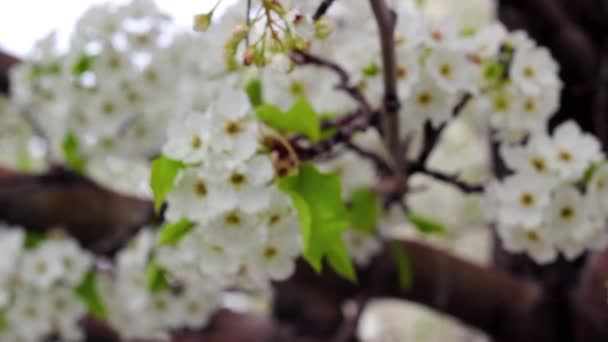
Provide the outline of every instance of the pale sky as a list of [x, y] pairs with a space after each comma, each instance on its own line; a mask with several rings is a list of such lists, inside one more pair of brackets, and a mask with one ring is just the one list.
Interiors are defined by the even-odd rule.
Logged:
[[[37, 40], [43, 37], [52, 30], [57, 29], [60, 37], [67, 37], [77, 18], [91, 5], [108, 2], [115, 3], [124, 3], [124, 0], [0, 0], [0, 49], [4, 50], [19, 56], [26, 54]], [[193, 14], [205, 12], [214, 6], [217, 0], [155, 0], [160, 8], [174, 17], [179, 26], [191, 27]], [[222, 4], [224, 6], [232, 2], [232, 0], [224, 0]]]

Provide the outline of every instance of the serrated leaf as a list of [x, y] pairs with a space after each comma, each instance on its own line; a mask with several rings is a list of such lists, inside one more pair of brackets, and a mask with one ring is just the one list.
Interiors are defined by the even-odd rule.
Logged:
[[348, 215], [341, 196], [341, 186], [339, 177], [333, 174], [326, 174], [319, 172], [313, 165], [302, 163], [297, 174], [293, 174], [285, 178], [280, 182], [279, 187], [282, 191], [291, 197], [298, 212], [304, 243], [303, 256], [318, 273], [322, 270], [322, 258], [329, 253], [337, 244], [342, 243], [341, 235], [347, 228], [349, 224]]
[[39, 246], [46, 238], [47, 237], [43, 234], [35, 232], [34, 232], [27, 231], [29, 232], [26, 232], [25, 238], [23, 242], [24, 246], [22, 246], [26, 249], [33, 249]]
[[327, 260], [329, 264], [336, 273], [346, 279], [354, 283], [357, 283], [357, 275], [351, 258], [345, 244], [343, 240], [338, 240], [334, 245], [328, 252], [327, 256]]
[[390, 242], [390, 246], [391, 250], [397, 269], [398, 273], [399, 285], [403, 290], [407, 290], [412, 288], [413, 281], [412, 278], [410, 261], [408, 257], [403, 243], [395, 240]]
[[84, 155], [81, 150], [80, 142], [77, 136], [70, 131], [64, 138], [62, 145], [62, 152], [67, 164], [71, 170], [84, 175], [86, 168], [86, 159]]
[[94, 317], [102, 319], [106, 317], [107, 311], [104, 303], [98, 291], [97, 286], [97, 275], [94, 271], [90, 271], [86, 273], [81, 282], [74, 290], [77, 297], [82, 300], [86, 307], [89, 313]]
[[249, 98], [250, 102], [254, 108], [259, 106], [263, 104], [263, 95], [261, 82], [259, 79], [255, 79], [248, 83], [246, 87], [246, 92]]
[[305, 135], [313, 141], [318, 141], [321, 135], [320, 120], [318, 115], [309, 103], [304, 97], [300, 97], [292, 107], [287, 112], [283, 112], [279, 107], [273, 105], [267, 104], [262, 105], [255, 109], [259, 119], [269, 126], [281, 132], [288, 133], [297, 133]]
[[167, 270], [155, 262], [153, 261], [146, 267], [146, 282], [148, 290], [153, 293], [161, 292], [169, 289], [170, 287]]
[[159, 235], [158, 241], [158, 245], [162, 247], [162, 246], [173, 245], [177, 243], [192, 231], [195, 226], [195, 223], [185, 218], [183, 218], [178, 221], [166, 224], [162, 229]]
[[152, 162], [150, 180], [150, 187], [153, 193], [154, 199], [154, 207], [157, 212], [159, 211], [167, 195], [175, 186], [175, 180], [181, 170], [187, 166], [182, 162], [170, 159], [164, 156], [161, 156]]
[[72, 66], [72, 71], [74, 75], [81, 75], [86, 72], [92, 69], [93, 64], [96, 58], [95, 56], [86, 54], [81, 54]]
[[424, 215], [418, 213], [410, 212], [408, 215], [409, 222], [413, 224], [419, 232], [427, 234], [446, 234], [449, 232], [446, 226], [440, 222], [434, 219]]
[[366, 188], [355, 189], [351, 195], [351, 205], [349, 209], [349, 214], [351, 225], [351, 227], [360, 231], [370, 234], [374, 232], [377, 224], [380, 213], [380, 202], [376, 193]]

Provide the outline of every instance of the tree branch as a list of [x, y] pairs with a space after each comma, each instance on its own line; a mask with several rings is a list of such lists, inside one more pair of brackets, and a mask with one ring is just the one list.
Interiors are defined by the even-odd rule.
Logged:
[[0, 93], [8, 94], [9, 90], [9, 71], [12, 66], [16, 65], [19, 61], [17, 58], [1, 51], [0, 52]]
[[290, 54], [291, 59], [299, 66], [308, 65], [313, 65], [331, 69], [339, 78], [340, 82], [335, 88], [342, 90], [352, 97], [360, 106], [362, 111], [367, 112], [371, 111], [371, 108], [366, 98], [357, 86], [351, 84], [349, 75], [341, 66], [328, 60], [312, 55], [301, 50], [296, 49], [291, 51]]
[[484, 185], [480, 184], [471, 184], [460, 180], [457, 174], [449, 174], [434, 170], [420, 164], [413, 164], [411, 168], [411, 174], [419, 173], [433, 178], [437, 180], [454, 186], [464, 193], [469, 194], [478, 193], [482, 193], [484, 190]]
[[384, 90], [384, 96], [383, 109], [380, 116], [380, 123], [385, 144], [392, 160], [393, 173], [398, 187], [397, 192], [405, 192], [406, 188], [407, 170], [407, 162], [405, 156], [405, 147], [401, 140], [400, 133], [401, 128], [399, 115], [400, 105], [400, 101], [397, 92], [397, 67], [395, 49], [394, 32], [397, 18], [395, 13], [389, 8], [384, 0], [370, 0], [370, 4], [375, 17], [379, 32], [382, 55]]
[[[290, 322], [302, 332], [338, 314], [331, 315], [327, 306], [331, 303], [342, 303], [349, 299], [363, 296], [367, 299], [374, 298], [399, 298], [423, 304], [456, 318], [467, 324], [480, 329], [495, 337], [503, 338], [507, 341], [539, 341], [537, 333], [542, 334], [544, 329], [538, 327], [536, 311], [543, 301], [542, 290], [537, 286], [517, 279], [496, 271], [478, 266], [450, 255], [448, 253], [422, 243], [413, 241], [402, 241], [410, 261], [413, 283], [411, 289], [402, 289], [399, 285], [397, 270], [389, 250], [385, 247], [383, 253], [375, 258], [369, 266], [358, 270], [359, 284], [354, 285], [327, 271], [319, 276], [303, 262], [299, 264], [295, 276], [286, 282], [277, 284], [276, 310], [288, 321], [289, 317], [296, 318], [296, 322]], [[339, 305], [335, 310], [341, 310]]]
[[109, 253], [128, 241], [132, 234], [144, 225], [152, 222], [156, 218], [151, 201], [126, 196], [104, 189], [88, 179], [63, 168], [56, 168], [43, 175], [29, 175], [17, 173], [13, 171], [0, 169], [0, 221], [25, 226], [28, 230], [43, 231], [53, 228], [63, 228], [76, 238], [85, 246], [98, 253]]
[[315, 12], [313, 16], [313, 21], [317, 21], [323, 17], [329, 9], [334, 2], [334, 0], [323, 0]]

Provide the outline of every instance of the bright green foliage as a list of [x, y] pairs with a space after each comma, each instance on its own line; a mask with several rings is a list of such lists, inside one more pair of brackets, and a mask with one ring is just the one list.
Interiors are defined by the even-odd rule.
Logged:
[[174, 187], [176, 178], [181, 170], [187, 166], [184, 163], [170, 159], [164, 156], [161, 156], [153, 161], [151, 168], [150, 185], [154, 198], [154, 206], [156, 211], [159, 211], [167, 195]]
[[77, 75], [81, 75], [86, 72], [90, 70], [91, 70], [92, 67], [96, 57], [92, 55], [85, 54], [81, 54], [74, 64], [73, 63], [72, 70], [73, 74]]
[[0, 311], [0, 333], [4, 331], [8, 328], [8, 324], [6, 320], [6, 311], [7, 310], [3, 309], [1, 310]]
[[31, 232], [27, 231], [25, 236], [24, 243], [24, 248], [27, 249], [33, 249], [39, 246], [46, 238], [47, 237], [43, 234], [35, 232]]
[[66, 135], [62, 144], [62, 152], [68, 166], [74, 171], [81, 174], [85, 173], [86, 169], [86, 159], [84, 155], [81, 150], [80, 142], [77, 136], [71, 132]]
[[254, 108], [259, 106], [263, 104], [263, 94], [261, 82], [259, 79], [255, 79], [248, 83], [246, 87], [246, 91], [248, 96], [251, 103]]
[[468, 27], [463, 27], [460, 32], [460, 36], [465, 37], [472, 37], [476, 35], [477, 34], [477, 30], [475, 27], [471, 26], [466, 26]]
[[60, 65], [57, 61], [53, 63], [45, 64], [38, 64], [33, 66], [32, 69], [30, 76], [31, 79], [34, 80], [38, 79], [43, 76], [47, 75], [58, 74], [60, 71]]
[[363, 74], [366, 76], [372, 77], [377, 75], [379, 74], [381, 70], [379, 65], [377, 63], [373, 62], [372, 62], [362, 69]]
[[195, 226], [193, 222], [185, 218], [183, 218], [178, 221], [166, 224], [162, 229], [159, 235], [158, 241], [158, 245], [161, 246], [173, 245], [179, 242], [183, 238], [191, 232]]
[[358, 282], [357, 281], [357, 275], [350, 256], [345, 244], [343, 240], [339, 238], [335, 243], [332, 249], [328, 252], [327, 256], [327, 260], [329, 264], [335, 272], [344, 278], [354, 283]]
[[492, 62], [486, 64], [483, 71], [484, 78], [489, 81], [499, 82], [503, 76], [504, 72], [504, 66], [500, 63], [496, 62]]
[[168, 278], [168, 274], [167, 270], [155, 262], [151, 261], [146, 269], [146, 281], [148, 290], [154, 293], [161, 292], [169, 289], [170, 287]]
[[298, 172], [283, 179], [278, 187], [291, 197], [298, 212], [304, 243], [303, 256], [318, 273], [322, 270], [322, 258], [327, 255], [330, 260], [330, 264], [338, 274], [342, 275], [349, 279], [354, 279], [353, 274], [354, 273], [350, 258], [345, 257], [346, 252], [343, 245], [342, 235], [349, 225], [349, 216], [341, 196], [341, 185], [339, 177], [333, 174], [326, 174], [319, 172], [312, 164], [302, 163]]
[[602, 163], [594, 163], [588, 167], [585, 172], [583, 176], [582, 183], [586, 185], [587, 184], [589, 183], [595, 174], [595, 173], [600, 166], [602, 166]]
[[290, 133], [297, 133], [306, 135], [313, 141], [318, 141], [321, 136], [320, 120], [319, 116], [315, 111], [310, 104], [304, 97], [300, 97], [298, 101], [285, 113], [277, 106], [266, 104], [259, 106], [256, 110], [258, 118], [267, 125], [281, 132]]
[[407, 255], [407, 252], [402, 242], [395, 240], [390, 242], [390, 246], [393, 257], [398, 271], [398, 275], [400, 287], [404, 290], [411, 289], [413, 282], [412, 278], [410, 261]]
[[76, 296], [82, 300], [86, 307], [89, 313], [94, 317], [102, 319], [106, 317], [107, 311], [102, 299], [98, 291], [97, 286], [97, 275], [94, 271], [90, 271], [86, 273], [81, 282], [74, 290]]
[[351, 205], [349, 209], [349, 215], [352, 228], [359, 230], [366, 233], [372, 234], [375, 230], [380, 212], [380, 202], [376, 193], [366, 188], [362, 188], [360, 189], [356, 189], [351, 195]]
[[416, 227], [419, 232], [426, 234], [447, 234], [448, 230], [445, 225], [431, 218], [418, 213], [410, 212], [408, 215], [408, 220]]

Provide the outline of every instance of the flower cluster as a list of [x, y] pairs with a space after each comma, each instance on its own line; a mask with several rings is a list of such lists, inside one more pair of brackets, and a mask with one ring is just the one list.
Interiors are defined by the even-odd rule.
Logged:
[[0, 332], [0, 341], [40, 341], [51, 336], [56, 336], [64, 341], [77, 341], [83, 338], [77, 321], [86, 314], [86, 309], [74, 291], [92, 265], [92, 256], [80, 248], [74, 240], [60, 236], [37, 242], [33, 237], [28, 237], [21, 228], [0, 225], [0, 248], [2, 255], [0, 262], [0, 319], [3, 323]]
[[198, 69], [192, 67], [191, 51], [183, 47], [193, 45], [195, 40], [191, 35], [176, 36], [171, 34], [168, 17], [160, 12], [152, 0], [135, 0], [127, 4], [119, 6], [108, 4], [91, 7], [77, 22], [69, 47], [65, 53], [58, 49], [55, 34], [50, 35], [38, 43], [29, 57], [12, 70], [12, 100], [22, 112], [27, 113], [48, 143], [49, 153], [54, 160], [63, 158], [63, 143], [69, 135], [76, 138], [83, 153], [88, 156], [100, 156], [113, 155], [132, 158], [145, 158], [157, 154], [164, 138], [166, 124], [179, 107], [175, 102], [187, 81], [184, 69], [188, 69], [195, 78]]
[[508, 167], [513, 173], [502, 181], [491, 184], [486, 191], [488, 207], [486, 211], [492, 220], [496, 222], [498, 233], [506, 249], [513, 252], [526, 252], [539, 263], [546, 263], [554, 261], [560, 252], [569, 260], [578, 257], [587, 249], [605, 248], [608, 244], [605, 228], [608, 212], [606, 187], [608, 168], [598, 142], [593, 136], [582, 132], [574, 122], [568, 121], [557, 127], [550, 138], [539, 134], [531, 136], [525, 145], [502, 145], [501, 154]]
[[179, 279], [183, 277], [201, 277], [199, 283], [217, 289], [233, 286], [248, 288], [265, 288], [270, 280], [281, 280], [290, 276], [294, 268], [294, 260], [301, 252], [299, 231], [296, 217], [292, 210], [290, 202], [277, 188], [275, 182], [275, 172], [271, 156], [262, 152], [262, 127], [251, 115], [251, 105], [244, 91], [228, 87], [221, 90], [218, 97], [205, 112], [192, 112], [185, 119], [173, 121], [169, 129], [169, 139], [163, 149], [164, 156], [183, 163], [185, 167], [177, 177], [173, 191], [168, 194], [166, 218], [171, 221], [187, 219], [195, 226], [193, 231], [174, 246], [158, 250], [157, 261]]
[[[179, 288], [164, 288], [150, 289], [151, 266], [150, 262], [154, 257], [154, 249], [158, 235], [149, 229], [143, 229], [130, 242], [127, 247], [119, 252], [111, 272], [100, 274], [99, 283], [99, 290], [107, 308], [107, 319], [112, 328], [119, 332], [123, 338], [167, 338], [168, 331], [185, 328], [197, 329], [205, 325], [210, 316], [218, 306], [220, 298], [219, 293], [211, 291], [212, 287], [203, 279], [195, 277], [197, 270], [190, 270], [187, 278], [180, 278]], [[191, 253], [196, 249], [190, 249]]]

